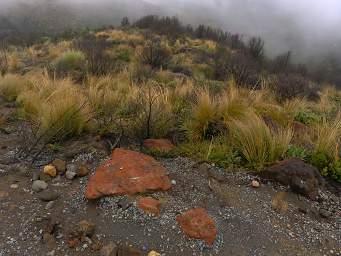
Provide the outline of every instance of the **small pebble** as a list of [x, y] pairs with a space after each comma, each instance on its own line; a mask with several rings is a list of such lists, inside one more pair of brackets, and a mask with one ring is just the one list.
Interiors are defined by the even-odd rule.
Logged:
[[71, 180], [75, 178], [77, 174], [76, 172], [70, 171], [69, 170], [65, 172], [67, 173], [65, 175], [67, 179]]
[[259, 188], [260, 187], [260, 183], [256, 180], [253, 180], [251, 184], [253, 188]]
[[12, 189], [18, 189], [19, 185], [17, 184], [11, 184], [10, 187]]

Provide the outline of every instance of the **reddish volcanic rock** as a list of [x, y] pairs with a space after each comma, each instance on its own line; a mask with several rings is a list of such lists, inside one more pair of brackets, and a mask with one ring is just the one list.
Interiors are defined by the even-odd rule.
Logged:
[[168, 152], [175, 147], [174, 146], [169, 140], [165, 139], [146, 139], [143, 144], [144, 147], [148, 149], [155, 149], [164, 152]]
[[160, 213], [160, 205], [161, 205], [160, 201], [150, 197], [141, 197], [140, 199], [139, 197], [137, 204], [140, 209], [147, 213], [152, 214], [158, 216]]
[[143, 193], [148, 191], [167, 190], [171, 188], [171, 183], [166, 173], [166, 169], [158, 162], [154, 158], [138, 152], [118, 148], [113, 151], [111, 159], [102, 165], [98, 167], [94, 175], [89, 179], [85, 194], [86, 198], [91, 199], [99, 198], [103, 196], [118, 195], [131, 195], [139, 193]]
[[204, 209], [200, 208], [196, 208], [188, 211], [182, 214], [177, 216], [177, 221], [181, 227], [182, 230], [190, 237], [204, 240], [208, 245], [212, 245], [216, 239], [217, 231], [215, 224], [212, 218], [208, 215]]

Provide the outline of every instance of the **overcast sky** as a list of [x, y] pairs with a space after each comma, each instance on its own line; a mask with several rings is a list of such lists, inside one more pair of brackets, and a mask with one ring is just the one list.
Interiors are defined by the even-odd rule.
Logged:
[[93, 8], [94, 16], [100, 18], [117, 15], [117, 8], [119, 15], [139, 16], [148, 14], [175, 15], [182, 19], [186, 23], [190, 23], [194, 24], [203, 23], [213, 25], [235, 33], [240, 33], [246, 36], [258, 35], [264, 38], [266, 42], [267, 54], [274, 55], [288, 50], [292, 50], [297, 58], [301, 58], [321, 53], [324, 54], [328, 52], [341, 54], [341, 0], [0, 0], [0, 11], [2, 5], [19, 1], [27, 3], [35, 1], [48, 1], [52, 2], [63, 1], [68, 4], [97, 5], [98, 8]]
[[293, 50], [297, 57], [304, 57], [312, 53], [341, 51], [341, 0], [208, 0], [204, 1], [184, 0], [171, 0], [167, 1], [159, 0], [144, 0], [147, 2], [160, 5], [170, 13], [181, 16], [188, 22], [194, 21], [215, 24], [236, 33], [241, 33], [247, 35], [260, 35], [266, 40], [268, 53], [272, 55], [289, 50]]

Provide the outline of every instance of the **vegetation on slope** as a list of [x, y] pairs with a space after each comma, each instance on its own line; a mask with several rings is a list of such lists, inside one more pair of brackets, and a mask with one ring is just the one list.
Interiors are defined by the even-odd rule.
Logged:
[[29, 47], [9, 45], [2, 49], [12, 64], [5, 63], [8, 67], [0, 79], [0, 92], [9, 101], [16, 101], [19, 107], [19, 115], [32, 123], [38, 135], [48, 143], [54, 143], [87, 133], [101, 134], [118, 133], [140, 140], [151, 137], [169, 137], [179, 145], [171, 154], [187, 155], [206, 161], [211, 161], [223, 166], [240, 166], [258, 169], [288, 157], [298, 157], [319, 167], [321, 173], [336, 180], [341, 180], [341, 163], [339, 159], [340, 111], [341, 93], [328, 85], [319, 83], [306, 74], [301, 66], [290, 64], [288, 53], [271, 61], [264, 56], [262, 40], [255, 38], [246, 43], [236, 36], [203, 26], [196, 29], [184, 27], [174, 19], [160, 20], [149, 16], [140, 20], [131, 28], [125, 20], [123, 28], [94, 31], [70, 39], [53, 42], [47, 39]]

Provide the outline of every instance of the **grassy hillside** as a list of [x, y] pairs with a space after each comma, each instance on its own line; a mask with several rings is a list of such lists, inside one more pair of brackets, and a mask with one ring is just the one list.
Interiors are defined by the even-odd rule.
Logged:
[[0, 93], [9, 101], [15, 101], [18, 106], [17, 116], [30, 122], [39, 137], [47, 143], [57, 144], [76, 136], [80, 136], [86, 133], [104, 134], [120, 134], [140, 141], [145, 138], [168, 137], [178, 144], [170, 155], [185, 155], [227, 167], [235, 166], [254, 169], [260, 169], [281, 159], [298, 157], [318, 167], [323, 175], [341, 181], [341, 162], [339, 158], [339, 140], [341, 128], [340, 110], [341, 102], [341, 93], [330, 84], [320, 83], [300, 65], [291, 64], [289, 52], [271, 60], [264, 56], [262, 39], [254, 38], [246, 43], [237, 36], [203, 26], [197, 28], [185, 27], [178, 23], [176, 19], [156, 19], [149, 15], [131, 27], [126, 19], [122, 27], [81, 33], [67, 39], [60, 37], [53, 41], [49, 38], [28, 47], [9, 45], [1, 47], [1, 63]]

